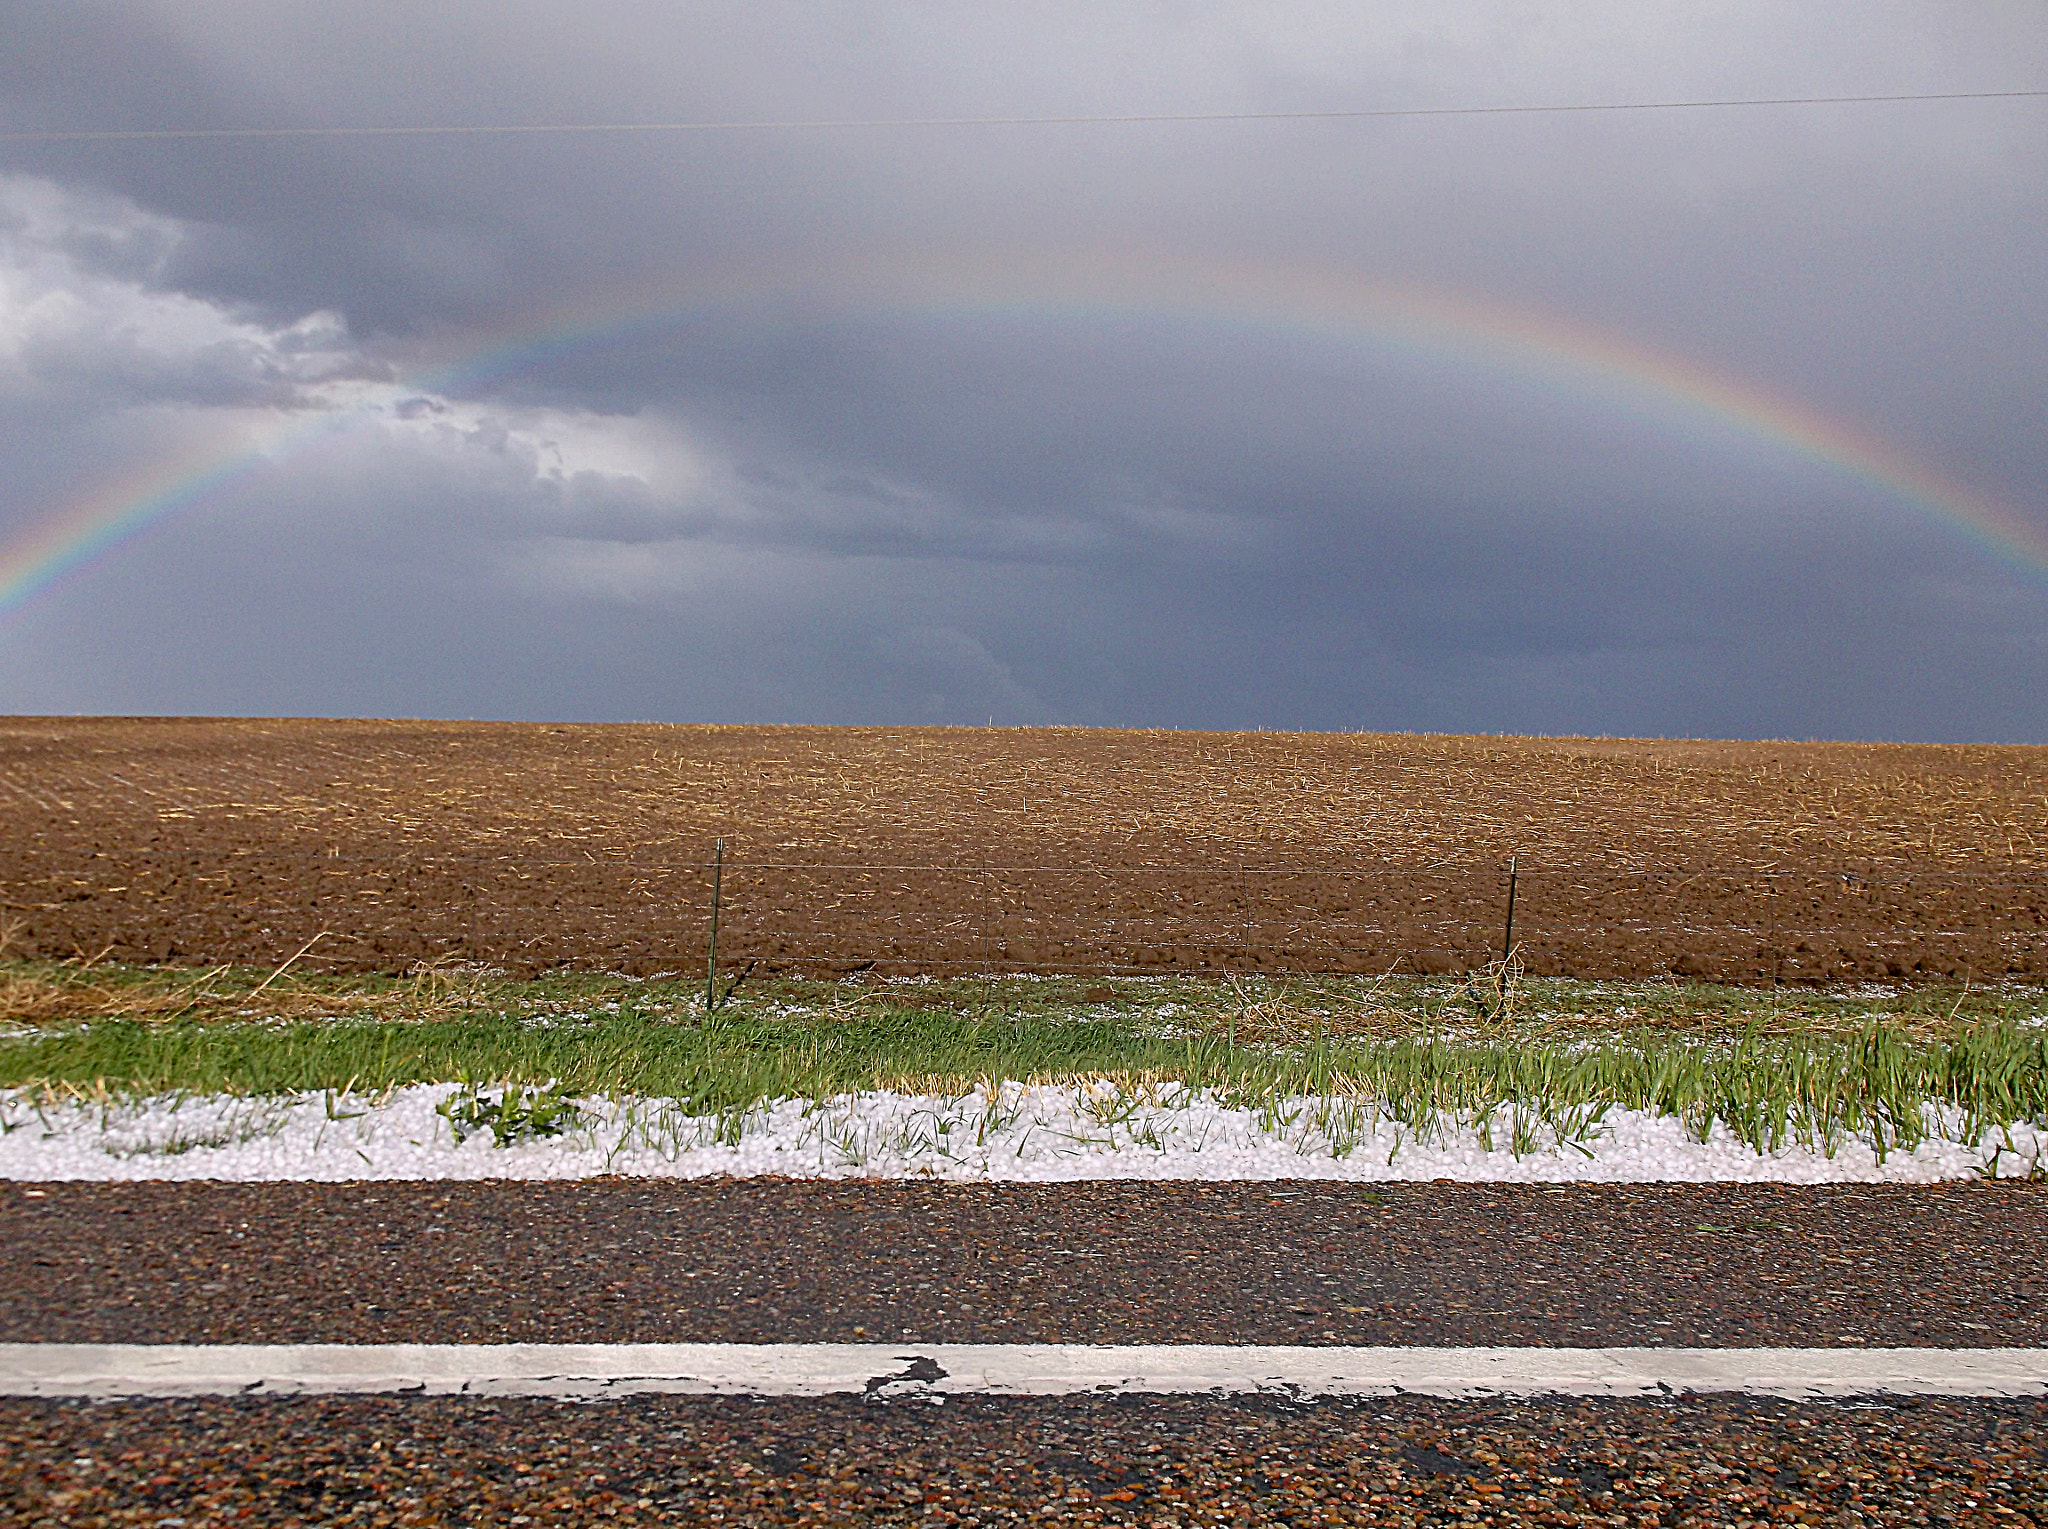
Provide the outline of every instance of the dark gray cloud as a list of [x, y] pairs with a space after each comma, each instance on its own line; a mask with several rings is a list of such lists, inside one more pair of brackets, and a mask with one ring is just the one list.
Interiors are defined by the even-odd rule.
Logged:
[[[1664, 356], [1832, 419], [2046, 529], [2048, 103], [1956, 102], [1579, 116], [487, 138], [0, 144], [0, 589], [63, 515], [245, 448], [259, 455], [143, 534], [0, 617], [0, 709], [1171, 724], [2048, 740], [2048, 575], [1976, 542], [1937, 513], [1698, 406], [1457, 332], [1374, 328], [1342, 293], [1420, 284], [1458, 304]], [[0, 128], [132, 128], [1088, 114], [2003, 89], [2048, 83], [2048, 41], [2031, 6], [1779, 5], [1140, 6], [891, 4], [279, 5], [24, 2], [0, 58]], [[578, 341], [503, 352], [504, 338], [583, 326]]]

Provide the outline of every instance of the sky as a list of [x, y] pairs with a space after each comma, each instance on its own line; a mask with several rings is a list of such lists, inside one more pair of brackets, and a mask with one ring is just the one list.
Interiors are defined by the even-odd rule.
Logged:
[[[1298, 114], [2048, 90], [2048, 33], [2032, 0], [1679, 0], [1331, 3], [498, 0], [5, 0], [0, 51], [0, 712], [1166, 727], [2048, 742], [2048, 98], [1359, 117]], [[363, 133], [296, 130], [678, 124], [683, 130]], [[56, 138], [47, 135], [284, 128], [271, 136]]]

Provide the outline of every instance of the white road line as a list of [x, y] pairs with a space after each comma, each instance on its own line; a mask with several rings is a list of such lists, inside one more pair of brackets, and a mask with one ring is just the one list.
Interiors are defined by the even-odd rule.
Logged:
[[2048, 1349], [1541, 1348], [1437, 1348], [1174, 1345], [1141, 1346], [905, 1344], [117, 1345], [0, 1343], [0, 1395], [102, 1398], [227, 1394], [366, 1393], [482, 1394], [588, 1398], [650, 1392], [792, 1396], [1068, 1395], [1082, 1393], [1270, 1393], [1306, 1396], [1417, 1394], [1439, 1396], [1643, 1396], [1735, 1392], [1797, 1399], [1896, 1394], [2008, 1397], [2048, 1395]]

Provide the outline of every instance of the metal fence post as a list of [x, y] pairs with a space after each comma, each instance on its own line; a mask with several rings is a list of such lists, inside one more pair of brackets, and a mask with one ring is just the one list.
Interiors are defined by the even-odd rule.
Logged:
[[717, 942], [721, 904], [722, 882], [723, 838], [715, 840], [715, 851], [707, 965], [706, 1014], [714, 1011], [717, 1006], [716, 983], [717, 961]]
[[1502, 960], [1504, 965], [1511, 957], [1513, 949], [1513, 931], [1518, 873], [1517, 857], [1511, 856], [1509, 866], [1509, 879]]

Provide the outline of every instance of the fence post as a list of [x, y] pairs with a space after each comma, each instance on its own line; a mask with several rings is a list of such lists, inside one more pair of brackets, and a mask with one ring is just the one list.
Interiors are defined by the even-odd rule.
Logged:
[[717, 942], [720, 914], [722, 885], [722, 865], [724, 841], [720, 838], [715, 841], [715, 851], [707, 965], [706, 1014], [712, 1013], [716, 1007]]
[[985, 972], [991, 972], [995, 969], [994, 954], [995, 936], [993, 926], [994, 904], [994, 869], [990, 867], [983, 870], [981, 881], [983, 963]]
[[1774, 989], [1781, 986], [1783, 957], [1778, 940], [1779, 909], [1776, 873], [1766, 871], [1764, 875], [1765, 894], [1769, 908], [1769, 922], [1767, 936], [1767, 950], [1772, 961], [1771, 980]]
[[1241, 902], [1243, 909], [1243, 928], [1240, 970], [1250, 971], [1252, 964], [1252, 948], [1256, 933], [1249, 890], [1248, 863], [1241, 853], [1238, 875]]
[[1502, 960], [1504, 965], [1511, 958], [1513, 949], [1513, 929], [1518, 873], [1518, 857], [1511, 856], [1509, 866], [1509, 879]]

